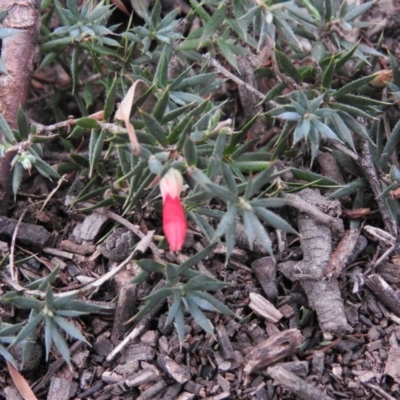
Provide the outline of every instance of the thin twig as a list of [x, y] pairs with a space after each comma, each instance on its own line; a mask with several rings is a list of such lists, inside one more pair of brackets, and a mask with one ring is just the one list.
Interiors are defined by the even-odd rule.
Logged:
[[371, 389], [376, 392], [377, 392], [382, 396], [389, 400], [396, 400], [396, 399], [388, 394], [382, 389], [380, 387], [370, 383], [365, 383], [365, 386], [369, 387]]
[[381, 190], [376, 170], [370, 153], [369, 146], [367, 140], [363, 140], [361, 144], [362, 153], [362, 157], [360, 159], [360, 164], [369, 182], [375, 196], [378, 206], [380, 212], [382, 216], [383, 222], [386, 229], [392, 236], [397, 236], [397, 228], [395, 223], [391, 215], [387, 205], [385, 201], [381, 195]]
[[23, 219], [25, 215], [28, 210], [28, 208], [26, 208], [22, 213], [17, 222], [14, 230], [11, 243], [10, 256], [10, 264], [9, 266], [10, 270], [11, 280], [14, 281], [18, 282], [18, 274], [15, 274], [14, 267], [14, 263], [15, 247], [17, 235], [21, 224]]
[[295, 194], [282, 193], [282, 197], [287, 200], [287, 204], [309, 215], [316, 221], [322, 224], [333, 228], [337, 231], [343, 231], [342, 223], [340, 219], [334, 218], [320, 211], [314, 206], [308, 203]]
[[40, 207], [40, 211], [43, 211], [47, 204], [50, 200], [57, 192], [61, 186], [63, 182], [67, 181], [65, 179], [67, 175], [65, 173], [59, 180], [56, 187], [51, 191], [45, 200], [41, 208]]

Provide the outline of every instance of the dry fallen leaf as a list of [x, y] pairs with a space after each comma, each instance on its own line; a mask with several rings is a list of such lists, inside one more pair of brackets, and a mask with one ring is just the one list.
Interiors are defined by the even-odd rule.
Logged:
[[37, 398], [30, 387], [28, 383], [22, 375], [14, 368], [12, 364], [7, 361], [7, 366], [11, 377], [15, 386], [23, 398], [25, 400], [37, 400]]
[[[121, 102], [115, 114], [115, 119], [118, 120], [123, 121], [127, 130], [131, 145], [132, 150], [135, 155], [140, 154], [140, 148], [134, 128], [130, 121], [131, 110], [134, 105], [138, 100], [150, 87], [142, 80], [138, 80], [134, 82]], [[157, 100], [153, 94], [151, 94], [140, 107], [145, 110], [150, 110], [154, 107], [156, 100]]]

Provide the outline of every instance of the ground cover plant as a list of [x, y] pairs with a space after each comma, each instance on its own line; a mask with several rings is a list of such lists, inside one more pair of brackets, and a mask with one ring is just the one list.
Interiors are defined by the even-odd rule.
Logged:
[[[396, 292], [399, 282], [397, 237], [400, 173], [398, 157], [400, 75], [396, 48], [391, 49], [375, 16], [384, 14], [377, 1], [356, 2], [333, 0], [270, 1], [266, 0], [135, 2], [83, 2], [75, 0], [34, 2], [23, 22], [16, 17], [17, 4], [10, 0], [0, 11], [2, 102], [0, 109], [0, 175], [1, 303], [0, 350], [10, 377], [0, 382], [8, 394], [16, 388], [24, 396], [50, 397], [60, 383], [80, 398], [292, 398], [366, 398], [398, 396], [398, 374], [395, 365], [400, 310]], [[87, 375], [95, 376], [96, 384], [89, 383]]]

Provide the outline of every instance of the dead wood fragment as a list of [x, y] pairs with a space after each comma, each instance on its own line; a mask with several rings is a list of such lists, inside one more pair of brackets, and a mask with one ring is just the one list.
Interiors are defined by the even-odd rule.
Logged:
[[139, 344], [132, 344], [128, 347], [123, 350], [121, 360], [122, 363], [135, 360], [142, 361], [152, 360], [154, 358], [155, 354], [155, 350], [153, 347], [145, 345]]
[[366, 282], [367, 285], [373, 293], [379, 300], [399, 317], [400, 317], [400, 306], [399, 297], [396, 291], [388, 285], [388, 284], [382, 277], [377, 274], [374, 274], [367, 277]]
[[[42, 226], [28, 223], [21, 222], [18, 234], [16, 239], [18, 243], [24, 246], [28, 246], [37, 249], [41, 249], [47, 244], [50, 239], [51, 234]], [[9, 218], [0, 216], [0, 237], [4, 240], [9, 240], [12, 236], [15, 229], [18, 221], [14, 219]]]
[[48, 393], [47, 399], [50, 400], [54, 399], [61, 400], [68, 400], [70, 397], [71, 382], [66, 379], [53, 376], [51, 379], [50, 387]]
[[361, 148], [362, 154], [360, 158], [360, 164], [367, 178], [374, 193], [375, 198], [385, 226], [385, 230], [393, 236], [397, 236], [397, 227], [384, 198], [381, 195], [381, 185], [374, 164], [369, 148], [369, 144], [367, 140], [361, 140]]
[[191, 379], [191, 375], [188, 369], [183, 367], [178, 364], [172, 359], [166, 355], [161, 355], [157, 358], [157, 362], [160, 368], [168, 374], [176, 381], [181, 384], [185, 383]]
[[[322, 212], [317, 208], [303, 199], [298, 195], [285, 193], [281, 196], [286, 199], [288, 205], [297, 209], [301, 212], [306, 213], [311, 217], [317, 222], [326, 226], [331, 227], [335, 231], [339, 233], [343, 233], [343, 224], [342, 220], [333, 217]], [[311, 189], [305, 189], [307, 191]]]
[[175, 384], [170, 385], [165, 392], [160, 400], [175, 400], [177, 397], [180, 391], [181, 391], [182, 385], [178, 383], [173, 383]]
[[142, 384], [158, 380], [160, 375], [155, 368], [144, 368], [137, 373], [135, 374], [125, 381], [125, 384], [129, 387], [134, 387], [142, 385]]
[[73, 231], [73, 235], [77, 243], [86, 242], [93, 243], [99, 236], [105, 227], [109, 220], [109, 216], [96, 212], [89, 215], [85, 218], [83, 222], [78, 224]]
[[94, 253], [96, 249], [97, 248], [93, 245], [80, 245], [75, 243], [68, 240], [65, 240], [60, 243], [59, 249], [72, 253], [77, 254], [84, 256], [88, 256]]
[[254, 293], [250, 293], [249, 298], [250, 296], [250, 301], [249, 306], [254, 312], [264, 318], [268, 321], [273, 323], [277, 323], [283, 316], [269, 301], [262, 296], [258, 294]]
[[309, 400], [332, 400], [333, 398], [325, 394], [320, 390], [287, 370], [281, 366], [275, 366], [273, 367], [269, 367], [267, 371], [270, 376], [274, 379], [275, 383], [280, 385], [288, 389], [297, 395], [300, 399]]
[[[336, 278], [332, 278], [328, 281], [322, 279], [323, 271], [332, 254], [332, 233], [330, 228], [322, 223], [320, 219], [317, 221], [307, 213], [301, 212], [298, 218], [298, 227], [300, 234], [301, 245], [303, 252], [303, 260], [298, 263], [290, 261], [279, 264], [278, 268], [283, 272], [285, 276], [292, 280], [300, 280], [302, 286], [307, 296], [310, 306], [316, 311], [320, 327], [326, 339], [331, 339], [333, 334], [341, 336], [352, 329], [348, 324], [345, 315], [343, 302], [340, 291], [338, 282]], [[306, 189], [298, 193], [300, 199], [310, 207], [316, 210], [321, 209], [328, 212], [333, 211], [337, 216], [340, 208], [340, 203], [336, 201], [331, 201], [326, 199], [317, 191]], [[321, 211], [317, 211], [324, 215]]]
[[121, 340], [129, 329], [130, 329], [131, 325], [126, 325], [126, 322], [131, 319], [134, 315], [136, 311], [136, 306], [138, 291], [138, 285], [134, 284], [127, 284], [120, 289], [118, 301], [115, 312], [115, 316], [111, 338], [112, 344], [117, 345], [120, 340]]
[[329, 279], [332, 277], [338, 278], [353, 252], [360, 234], [360, 230], [347, 230], [341, 240], [339, 244], [326, 265], [323, 272], [324, 277]]
[[217, 335], [219, 346], [220, 344], [221, 352], [222, 356], [227, 360], [232, 360], [234, 357], [234, 350], [232, 344], [230, 340], [227, 332], [224, 325], [220, 324], [219, 324], [217, 328]]
[[334, 180], [339, 184], [344, 185], [345, 183], [337, 162], [335, 158], [332, 154], [328, 152], [324, 152], [320, 151], [317, 156], [317, 160], [321, 168], [322, 175], [330, 178]]
[[[81, 399], [84, 399], [95, 394], [97, 392], [103, 388], [104, 384], [102, 381], [96, 381], [86, 390], [78, 395], [77, 397]], [[56, 399], [58, 397], [53, 397], [53, 399]], [[47, 399], [50, 400], [50, 399], [51, 398]]]
[[215, 396], [205, 398], [204, 400], [220, 400], [229, 399], [230, 397], [230, 393], [228, 392], [223, 392], [217, 395], [213, 395]]
[[277, 285], [276, 280], [276, 264], [272, 257], [263, 257], [250, 264], [253, 270], [256, 277], [264, 291], [268, 299], [273, 302], [277, 299], [278, 295]]
[[244, 371], [247, 375], [255, 371], [268, 366], [277, 361], [296, 352], [298, 347], [304, 339], [299, 329], [288, 329], [278, 334], [274, 335], [251, 349], [249, 353], [245, 356], [246, 363]]
[[399, 265], [387, 262], [386, 262], [379, 264], [376, 269], [376, 272], [386, 281], [393, 284], [399, 284], [400, 282], [400, 270]]
[[315, 351], [313, 355], [312, 362], [312, 373], [318, 377], [321, 377], [324, 371], [324, 367], [325, 353], [322, 351]]
[[146, 390], [142, 392], [140, 396], [136, 399], [139, 400], [151, 400], [155, 399], [156, 395], [167, 387], [167, 383], [162, 379], [161, 378], [158, 382], [151, 386]]
[[[17, 34], [2, 38], [1, 56], [7, 70], [7, 74], [1, 74], [0, 81], [0, 111], [12, 129], [17, 129], [17, 115], [18, 109], [26, 104], [30, 83], [30, 79], [35, 67], [37, 61], [38, 49], [37, 39], [40, 25], [40, 0], [25, 1], [9, 0], [1, 0], [1, 9], [9, 11], [2, 25], [5, 28], [19, 29]], [[8, 152], [4, 157], [0, 157], [0, 215], [5, 215], [8, 211], [8, 207], [11, 191], [11, 168], [10, 163], [16, 153]], [[1, 143], [4, 135], [0, 131], [0, 141]]]

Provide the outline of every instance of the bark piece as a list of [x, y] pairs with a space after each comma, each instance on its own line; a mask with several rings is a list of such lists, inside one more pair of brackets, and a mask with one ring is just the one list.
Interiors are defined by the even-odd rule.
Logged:
[[93, 245], [80, 245], [75, 243], [68, 240], [65, 240], [60, 243], [60, 249], [71, 253], [78, 254], [84, 256], [88, 256], [94, 253], [96, 249], [97, 248]]
[[244, 370], [245, 373], [249, 374], [259, 369], [266, 367], [279, 360], [287, 356], [296, 352], [298, 347], [304, 339], [301, 333], [298, 329], [289, 329], [272, 336], [252, 349], [246, 356], [246, 364]]
[[131, 325], [125, 323], [131, 318], [132, 318], [136, 311], [135, 306], [136, 306], [138, 291], [138, 285], [134, 284], [128, 284], [122, 288], [119, 294], [118, 302], [116, 308], [115, 316], [111, 338], [112, 344], [117, 345], [119, 341], [123, 339], [128, 330], [130, 329]]
[[[325, 338], [330, 340], [333, 334], [341, 336], [352, 329], [348, 324], [345, 315], [344, 306], [337, 279], [323, 280], [323, 272], [324, 268], [330, 259], [332, 254], [332, 233], [329, 227], [315, 220], [307, 214], [300, 212], [298, 219], [298, 226], [300, 234], [301, 245], [303, 252], [303, 260], [298, 263], [289, 261], [278, 265], [278, 268], [291, 280], [300, 280], [302, 286], [308, 298], [309, 304], [317, 313], [319, 324]], [[340, 203], [336, 201], [331, 201], [324, 198], [317, 190], [306, 189], [299, 192], [299, 197], [310, 206], [322, 213], [323, 212], [332, 213], [334, 216], [340, 214]]]
[[221, 352], [224, 359], [231, 360], [234, 358], [234, 350], [232, 344], [230, 340], [227, 332], [224, 325], [220, 324], [217, 328], [217, 336], [219, 344], [221, 348]]
[[102, 231], [109, 220], [109, 216], [98, 213], [93, 213], [85, 218], [84, 221], [76, 226], [73, 231], [73, 235], [78, 243], [85, 241], [93, 243], [98, 237]]
[[52, 377], [51, 380], [50, 387], [48, 393], [47, 399], [50, 400], [56, 399], [59, 400], [69, 400], [70, 396], [70, 394], [71, 382], [65, 379], [57, 377]]
[[181, 391], [182, 385], [178, 383], [176, 383], [169, 386], [163, 396], [160, 400], [175, 400], [177, 397], [179, 392]]
[[324, 367], [325, 353], [322, 351], [315, 351], [313, 355], [312, 362], [312, 373], [317, 376], [321, 377], [324, 371]]
[[134, 387], [142, 385], [142, 384], [157, 380], [157, 378], [158, 380], [160, 375], [155, 372], [157, 371], [153, 368], [145, 368], [140, 371], [125, 381], [125, 384], [130, 387]]
[[250, 301], [249, 306], [253, 311], [264, 318], [268, 321], [273, 323], [277, 323], [283, 316], [269, 301], [262, 296], [258, 294], [254, 293], [250, 293], [249, 298], [250, 296]]
[[273, 378], [276, 383], [288, 389], [297, 395], [300, 399], [309, 400], [332, 400], [333, 398], [323, 393], [322, 391], [298, 377], [281, 366], [274, 366], [267, 369], [269, 375]]
[[276, 280], [276, 265], [272, 257], [263, 257], [250, 264], [253, 270], [256, 277], [264, 291], [268, 299], [272, 302], [276, 300], [278, 296], [278, 292]]
[[399, 317], [400, 317], [400, 304], [398, 294], [389, 286], [387, 282], [382, 279], [378, 274], [374, 274], [369, 276], [366, 280], [367, 285], [374, 294], [379, 300]]
[[325, 277], [329, 279], [332, 277], [338, 278], [353, 252], [360, 234], [360, 230], [348, 230], [342, 238], [339, 244], [326, 265], [323, 273]]
[[196, 397], [196, 395], [191, 393], [186, 392], [182, 392], [176, 399], [177, 400], [194, 400]]
[[400, 348], [395, 346], [392, 346], [389, 351], [388, 358], [386, 362], [384, 374], [391, 376], [397, 383], [400, 383], [400, 366], [399, 362], [400, 356]]
[[[38, 51], [38, 45], [37, 41], [40, 24], [40, 6], [41, 2], [38, 0], [22, 1], [12, 0], [1, 0], [1, 9], [9, 11], [1, 27], [8, 28], [19, 29], [18, 33], [2, 39], [1, 56], [7, 70], [7, 74], [1, 74], [0, 81], [0, 112], [9, 124], [11, 128], [17, 129], [17, 114], [19, 107], [24, 106], [27, 100], [31, 77], [34, 70], [37, 59]], [[10, 163], [16, 153], [10, 152], [3, 157], [0, 157], [0, 215], [5, 215], [8, 211], [8, 207], [11, 191], [11, 177], [12, 171]], [[0, 131], [0, 142], [2, 142], [3, 135]]]
[[360, 163], [374, 193], [376, 201], [382, 217], [385, 228], [385, 230], [393, 236], [397, 236], [397, 227], [395, 222], [388, 207], [387, 203], [381, 195], [381, 185], [378, 176], [371, 154], [369, 146], [369, 142], [366, 140], [361, 140], [361, 152]]
[[112, 233], [103, 243], [97, 246], [97, 250], [99, 250], [103, 256], [107, 258], [112, 261], [120, 262], [129, 256], [135, 243], [134, 236], [133, 232], [125, 228], [116, 228]]
[[4, 395], [5, 395], [7, 400], [24, 400], [23, 398], [15, 387], [9, 386], [8, 386], [4, 388]]
[[155, 355], [155, 349], [149, 346], [142, 345], [138, 344], [133, 344], [126, 348], [122, 355], [121, 360], [121, 362], [131, 361], [138, 360], [144, 360], [144, 361], [153, 359]]
[[[50, 238], [51, 234], [43, 227], [39, 225], [31, 224], [22, 222], [19, 227], [17, 235], [17, 242], [24, 246], [28, 246], [37, 249], [42, 249], [48, 242]], [[11, 239], [18, 221], [10, 218], [0, 216], [0, 238]]]
[[399, 265], [387, 262], [384, 262], [378, 265], [376, 270], [383, 279], [389, 283], [398, 284], [400, 283], [400, 270]]
[[161, 355], [157, 358], [157, 362], [161, 369], [162, 369], [172, 377], [176, 381], [181, 384], [185, 383], [191, 379], [190, 371], [176, 363], [175, 361], [166, 355]]
[[137, 399], [138, 400], [153, 400], [158, 393], [162, 391], [167, 387], [167, 382], [166, 384], [165, 380], [162, 379], [143, 392], [141, 394]]
[[328, 152], [324, 152], [320, 151], [317, 156], [317, 160], [321, 168], [322, 175], [330, 178], [334, 180], [341, 185], [346, 185], [337, 162], [335, 158], [332, 154]]

